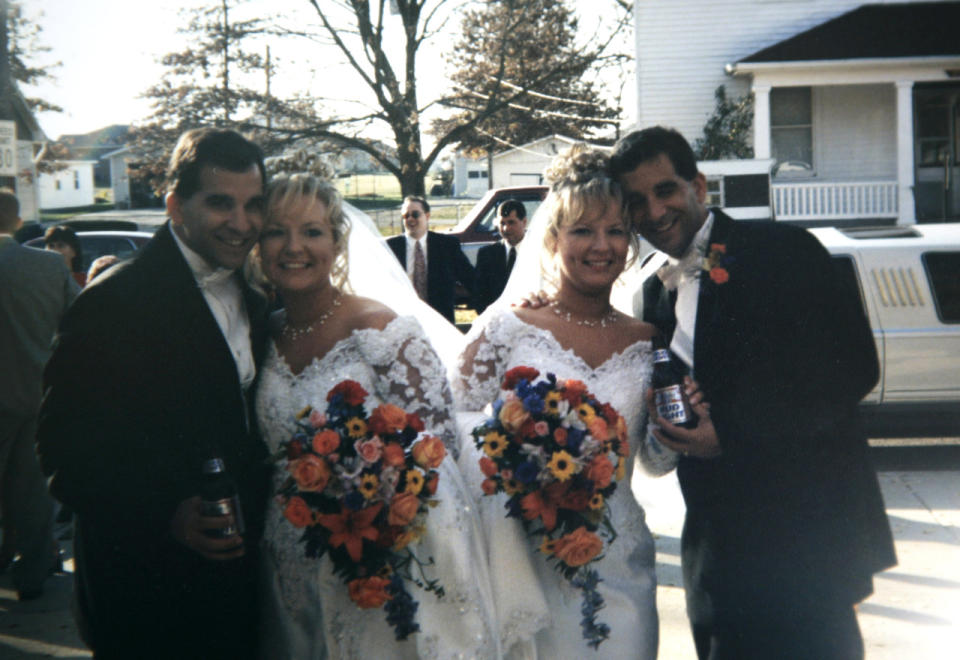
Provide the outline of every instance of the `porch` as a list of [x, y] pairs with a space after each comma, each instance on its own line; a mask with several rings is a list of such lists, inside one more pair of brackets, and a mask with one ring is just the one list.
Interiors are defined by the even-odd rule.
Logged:
[[771, 186], [773, 212], [775, 219], [787, 221], [816, 221], [882, 219], [897, 219], [899, 214], [898, 185], [896, 181], [817, 182], [805, 181], [778, 182], [774, 180]]

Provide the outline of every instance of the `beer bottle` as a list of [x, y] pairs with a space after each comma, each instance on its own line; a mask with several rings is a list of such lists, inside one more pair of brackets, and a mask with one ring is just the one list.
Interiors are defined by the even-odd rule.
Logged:
[[201, 513], [205, 516], [215, 516], [232, 515], [236, 524], [221, 529], [208, 530], [207, 534], [216, 538], [225, 538], [246, 532], [236, 483], [226, 471], [223, 460], [218, 457], [213, 457], [204, 461], [202, 465], [201, 498]]
[[676, 426], [691, 429], [696, 426], [697, 418], [691, 409], [684, 390], [683, 377], [672, 357], [663, 339], [659, 336], [654, 339], [654, 362], [651, 386], [654, 390], [654, 399], [658, 416]]

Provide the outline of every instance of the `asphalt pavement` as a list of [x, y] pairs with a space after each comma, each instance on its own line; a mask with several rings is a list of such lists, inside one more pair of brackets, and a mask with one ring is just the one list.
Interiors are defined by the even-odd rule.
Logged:
[[[896, 542], [899, 565], [875, 577], [875, 594], [857, 607], [865, 642], [867, 660], [956, 660], [960, 628], [960, 439], [950, 438], [933, 445], [910, 446], [909, 442], [878, 443], [873, 452], [887, 509]], [[679, 539], [684, 509], [676, 479], [673, 475], [653, 480], [637, 473], [632, 484], [636, 496], [647, 512], [647, 522], [657, 538], [658, 606], [660, 614], [660, 658], [667, 660], [696, 660], [684, 610], [679, 563]], [[0, 660], [91, 657], [77, 636], [70, 609], [72, 573], [52, 576], [41, 599], [19, 603], [6, 575], [0, 576]], [[68, 559], [65, 570], [72, 570], [72, 561]], [[69, 556], [70, 543], [64, 543]]]

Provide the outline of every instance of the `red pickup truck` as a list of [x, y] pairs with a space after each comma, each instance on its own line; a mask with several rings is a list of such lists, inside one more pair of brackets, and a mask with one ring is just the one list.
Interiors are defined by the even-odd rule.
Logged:
[[475, 265], [478, 250], [485, 245], [495, 242], [500, 239], [497, 227], [498, 211], [500, 204], [510, 199], [517, 199], [525, 204], [528, 222], [546, 196], [548, 190], [547, 186], [522, 186], [491, 189], [482, 197], [459, 223], [447, 233], [458, 238], [461, 243], [461, 247], [471, 263]]

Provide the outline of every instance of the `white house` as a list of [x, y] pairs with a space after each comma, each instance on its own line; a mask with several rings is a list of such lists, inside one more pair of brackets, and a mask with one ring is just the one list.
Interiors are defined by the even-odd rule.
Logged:
[[577, 140], [561, 135], [551, 135], [496, 154], [492, 158], [492, 188], [511, 186], [538, 185], [543, 182], [543, 171], [555, 156], [575, 144]]
[[110, 179], [115, 209], [131, 208], [131, 192], [130, 188], [129, 163], [134, 160], [132, 151], [126, 146], [103, 155], [102, 158], [109, 162]]
[[754, 148], [756, 159], [774, 159], [773, 204], [777, 219], [819, 222], [887, 220], [909, 225], [919, 220], [960, 219], [960, 42], [960, 2], [865, 2], [861, 0], [655, 0], [635, 3], [637, 57], [638, 125], [673, 125], [691, 141], [701, 136], [703, 124], [713, 111], [715, 87], [725, 83], [729, 96], [753, 93], [755, 103]]
[[486, 193], [490, 186], [488, 167], [488, 159], [484, 157], [471, 158], [461, 153], [457, 153], [454, 161], [453, 196], [479, 197]]
[[87, 206], [94, 204], [95, 199], [94, 176], [94, 167], [97, 161], [87, 160], [66, 160], [58, 162], [67, 167], [52, 173], [41, 173], [39, 177], [40, 203], [42, 209], [52, 209]]

